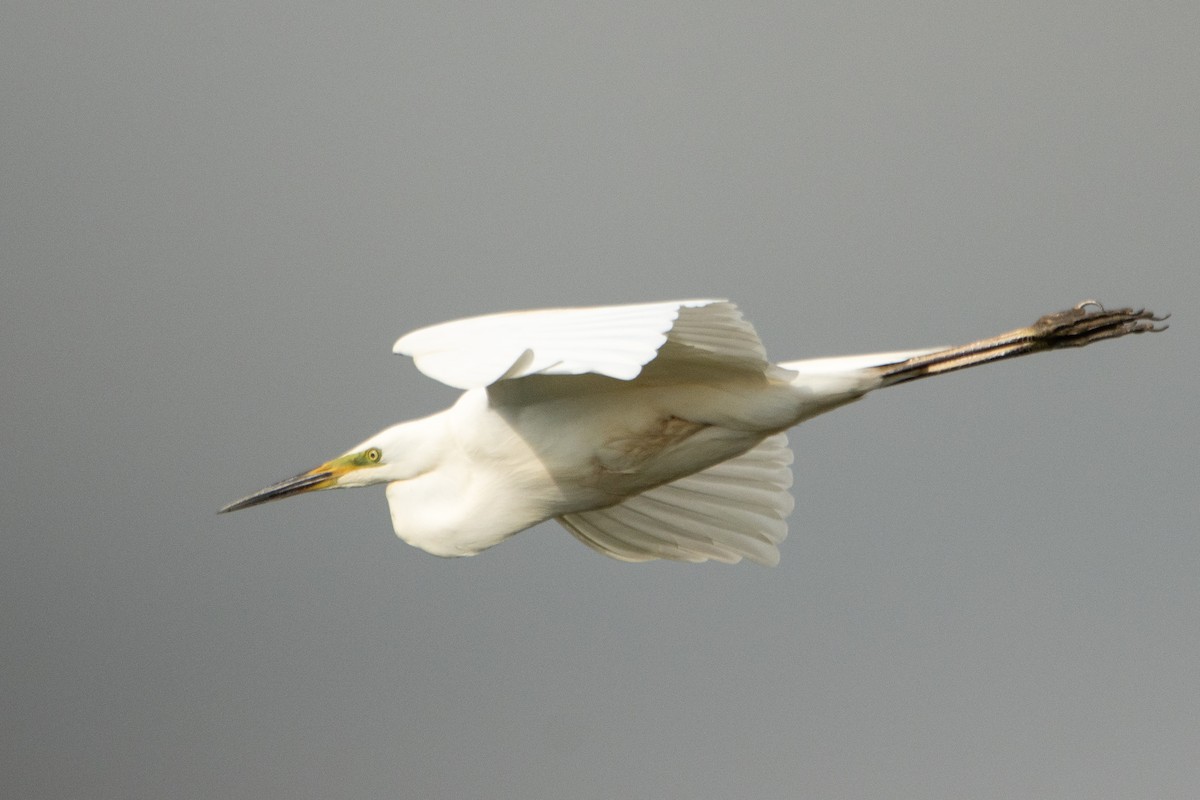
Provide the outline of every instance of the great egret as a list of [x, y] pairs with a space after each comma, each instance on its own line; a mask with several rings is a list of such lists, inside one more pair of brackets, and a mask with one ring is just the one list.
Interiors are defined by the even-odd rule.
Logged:
[[671, 560], [777, 563], [793, 505], [786, 429], [886, 386], [1030, 353], [1079, 346], [1131, 334], [1162, 330], [1152, 313], [1127, 308], [1107, 310], [1093, 300], [1039, 319], [1033, 325], [959, 347], [770, 363], [755, 331], [730, 301], [708, 299], [616, 306], [503, 313], [443, 323], [409, 333], [396, 342], [394, 352], [413, 357], [422, 373], [466, 391], [452, 407], [428, 417], [393, 425], [321, 466], [224, 507], [225, 513], [309, 491], [385, 483], [395, 533], [407, 543], [439, 556], [472, 556], [537, 523], [554, 518], [583, 543], [611, 557], [628, 561]]

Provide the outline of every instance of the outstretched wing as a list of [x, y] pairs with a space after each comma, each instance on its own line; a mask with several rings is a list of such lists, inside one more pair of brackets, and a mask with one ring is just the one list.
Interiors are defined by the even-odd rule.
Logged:
[[710, 559], [733, 563], [745, 558], [770, 566], [779, 563], [778, 545], [787, 535], [786, 519], [795, 504], [790, 494], [792, 457], [785, 434], [775, 434], [742, 455], [666, 485], [650, 490], [611, 507], [557, 517], [558, 521], [585, 544], [613, 558], [628, 561], [645, 561], [657, 558], [699, 563]]
[[398, 339], [392, 351], [412, 357], [420, 371], [451, 386], [463, 389], [486, 387], [503, 380], [535, 375], [575, 375], [592, 373], [622, 380], [633, 380], [668, 342], [704, 356], [744, 368], [764, 370], [768, 367], [764, 349], [753, 327], [745, 321], [736, 306], [728, 301], [707, 299], [617, 306], [550, 309], [488, 315], [449, 322], [420, 329]]

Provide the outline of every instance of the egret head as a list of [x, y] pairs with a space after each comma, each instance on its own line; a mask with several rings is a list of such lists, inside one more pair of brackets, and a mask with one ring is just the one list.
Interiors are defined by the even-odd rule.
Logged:
[[415, 422], [396, 425], [384, 430], [345, 453], [313, 469], [268, 487], [222, 508], [221, 513], [234, 511], [303, 493], [325, 489], [360, 487], [410, 478], [414, 471], [413, 456], [420, 452], [413, 448], [412, 428]]

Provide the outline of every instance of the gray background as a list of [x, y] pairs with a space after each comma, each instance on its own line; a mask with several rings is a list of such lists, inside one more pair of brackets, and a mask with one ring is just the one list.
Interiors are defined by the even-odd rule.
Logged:
[[[1197, 499], [1196, 316], [1200, 301], [1200, 8], [1195, 3], [453, 4], [7, 3], [0, 15], [0, 255], [1, 793], [20, 798], [382, 798], [1193, 797], [1200, 782], [1200, 503]], [[592, 553], [550, 524], [472, 560], [436, 560], [393, 538], [382, 490], [326, 493], [222, 517], [218, 506], [330, 457], [392, 422], [438, 410], [455, 396], [388, 352], [397, 335], [423, 324], [491, 310], [706, 296], [736, 298], [778, 359], [970, 341], [1091, 297], [1176, 312], [1170, 333], [1033, 358], [893, 390], [795, 430], [797, 507], [780, 567], [617, 563]]]

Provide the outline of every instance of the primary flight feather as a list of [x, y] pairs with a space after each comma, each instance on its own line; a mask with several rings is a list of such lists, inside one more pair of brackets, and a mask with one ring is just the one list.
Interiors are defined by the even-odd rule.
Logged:
[[688, 300], [630, 305], [509, 312], [443, 323], [411, 332], [397, 341], [393, 351], [412, 357], [421, 372], [465, 392], [453, 406], [438, 414], [388, 427], [337, 458], [222, 508], [232, 511], [308, 491], [385, 483], [395, 534], [408, 543], [439, 556], [472, 556], [535, 524], [553, 518], [589, 547], [617, 559], [777, 563], [793, 502], [790, 494], [792, 457], [784, 430], [885, 386], [1038, 351], [1075, 347], [1129, 334], [1161, 330], [1153, 313], [1125, 308], [1108, 310], [1091, 300], [1040, 319], [1032, 325], [969, 345], [771, 364], [752, 325], [726, 300]]

